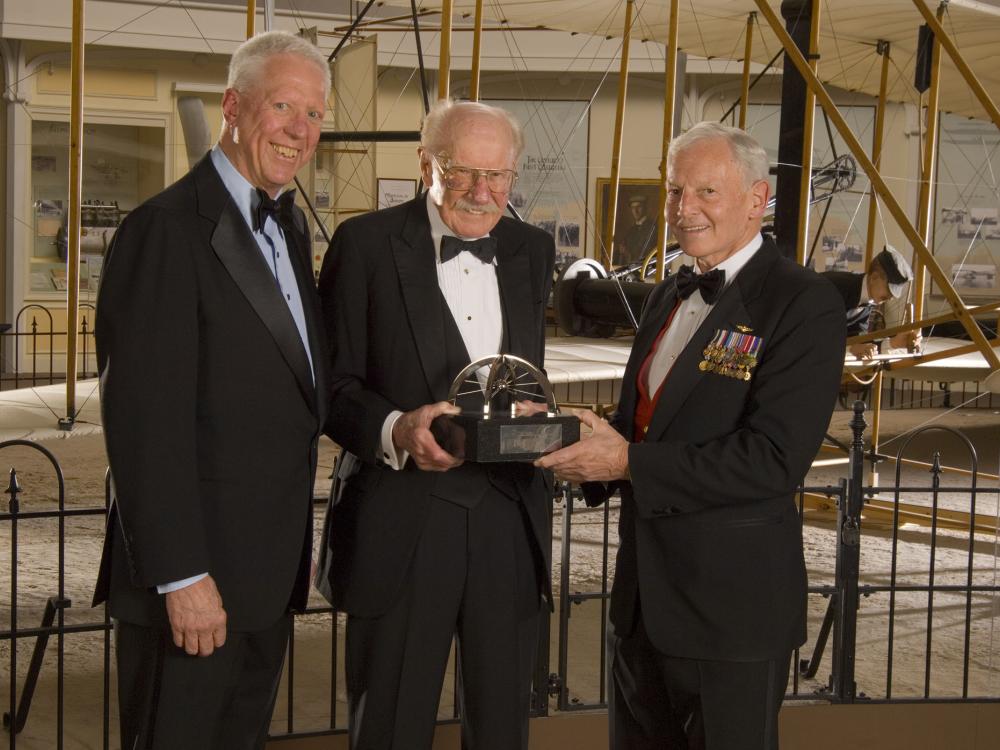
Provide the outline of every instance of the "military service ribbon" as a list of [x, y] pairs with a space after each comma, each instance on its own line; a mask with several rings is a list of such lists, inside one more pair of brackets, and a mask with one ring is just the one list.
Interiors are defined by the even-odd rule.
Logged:
[[757, 366], [757, 359], [763, 343], [761, 338], [750, 334], [751, 329], [738, 325], [739, 331], [719, 329], [703, 352], [704, 359], [699, 363], [699, 369], [704, 372], [713, 372], [736, 379], [747, 381], [751, 380], [751, 371]]

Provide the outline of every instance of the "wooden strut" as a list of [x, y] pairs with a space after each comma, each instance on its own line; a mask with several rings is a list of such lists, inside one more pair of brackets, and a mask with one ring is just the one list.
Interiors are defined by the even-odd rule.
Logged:
[[453, 9], [452, 0], [443, 0], [441, 14], [442, 14], [440, 40], [438, 88], [438, 101], [450, 98], [450, 74], [451, 40]]
[[743, 63], [739, 119], [739, 128], [745, 131], [749, 104], [750, 79], [753, 45], [753, 30], [756, 17], [756, 13], [750, 12], [747, 18], [745, 36], [745, 47]]
[[[943, 509], [938, 508], [935, 519], [928, 506], [902, 501], [899, 504], [899, 525], [908, 524], [930, 527], [936, 524], [937, 528], [944, 528], [994, 536], [999, 532], [995, 518], [977, 513], [974, 518], [968, 512]], [[861, 510], [865, 525], [892, 526], [894, 511], [894, 501], [867, 497]], [[836, 502], [823, 494], [803, 492], [803, 506], [805, 511], [836, 514]]]
[[[900, 333], [956, 320], [954, 314], [943, 314], [921, 319], [895, 326], [849, 337], [848, 344], [863, 343], [893, 336]], [[1000, 309], [1000, 301], [966, 309], [970, 315], [975, 316]]]
[[71, 117], [70, 130], [69, 197], [67, 269], [66, 388], [66, 403], [65, 416], [58, 421], [61, 428], [70, 430], [75, 422], [76, 412], [77, 340], [79, 320], [79, 294], [83, 139], [84, 57], [84, 22], [85, 0], [73, 0], [73, 14], [71, 58]]
[[955, 44], [935, 16], [922, 0], [913, 0], [914, 4], [934, 33], [935, 38], [949, 55], [960, 73], [995, 125], [1000, 129], [1000, 110], [966, 62]]
[[[877, 44], [877, 52], [882, 58], [880, 84], [873, 139], [872, 160], [876, 169], [880, 169], [885, 126], [888, 84], [888, 77], [891, 59], [890, 55], [891, 47], [888, 41], [879, 40]], [[876, 192], [872, 189], [869, 193], [869, 211], [867, 227], [864, 262], [866, 271], [872, 259], [878, 210], [878, 200]]]
[[671, 0], [668, 35], [666, 46], [664, 116], [660, 169], [661, 181], [658, 199], [656, 257], [657, 255], [656, 282], [662, 281], [665, 275], [665, 255], [668, 233], [666, 214], [666, 199], [668, 187], [667, 158], [670, 143], [673, 137], [673, 127], [675, 116], [676, 91], [679, 0]]
[[813, 72], [777, 18], [766, 0], [754, 0], [761, 13], [767, 20], [792, 62], [803, 76], [860, 165], [864, 170], [890, 213], [925, 264], [933, 279], [940, 288], [956, 316], [993, 370], [1000, 370], [1000, 358], [978, 326], [968, 313], [950, 281], [907, 216], [884, 180], [875, 168], [823, 85]]
[[[811, 196], [816, 97], [811, 87], [807, 87], [804, 103], [803, 120], [803, 147], [800, 159], [801, 167], [799, 201], [798, 234], [796, 241], [796, 260], [801, 265], [805, 263], [806, 251], [809, 235], [809, 221], [811, 209]], [[820, 0], [811, 0], [811, 7], [809, 42], [809, 67], [815, 77], [818, 67], [818, 44], [820, 17]]]
[[[992, 481], [1000, 480], [1000, 475], [988, 473], [981, 470], [974, 471], [967, 469], [939, 464], [942, 474], [949, 473], [970, 476], [974, 474], [980, 479]], [[929, 462], [905, 458], [900, 458], [880, 453], [877, 457], [880, 461], [888, 461], [914, 467], [930, 469], [935, 465]], [[848, 464], [850, 460], [849, 455], [843, 454], [835, 458], [814, 459], [812, 463], [813, 468]], [[824, 443], [820, 448], [820, 452], [827, 451], [836, 451], [839, 455], [845, 449], [840, 446]]]
[[611, 169], [607, 210], [608, 219], [605, 231], [604, 244], [605, 254], [609, 267], [614, 266], [614, 241], [620, 172], [620, 163], [622, 147], [622, 135], [629, 68], [629, 58], [630, 38], [634, 0], [628, 0], [625, 9], [625, 20], [621, 53], [620, 73], [611, 159]]
[[[930, 82], [925, 110], [925, 133], [917, 218], [917, 229], [926, 245], [930, 246], [932, 199], [939, 133], [940, 74], [941, 68], [940, 41], [935, 33], [932, 44], [932, 62]], [[913, 292], [914, 312], [916, 317], [922, 316], [926, 278], [924, 265], [919, 257], [914, 259], [914, 277]], [[945, 7], [942, 3], [938, 9], [938, 18], [943, 16]]]
[[480, 97], [479, 91], [480, 79], [481, 53], [481, 46], [483, 27], [483, 0], [476, 0], [472, 57], [470, 89], [469, 99], [473, 101], [478, 101]]
[[[543, 26], [514, 26], [501, 24], [494, 26], [483, 26], [481, 31], [506, 33], [515, 32], [521, 33], [526, 32], [553, 31], [553, 29]], [[356, 28], [365, 32], [397, 32], [410, 31], [408, 27], [389, 25], [382, 26], [374, 25], [363, 25], [359, 24]], [[317, 31], [318, 36], [326, 36], [339, 38], [345, 35], [345, 31], [332, 30], [330, 31]], [[460, 26], [451, 28], [452, 34], [469, 33], [475, 33], [475, 27]], [[431, 26], [420, 26], [420, 29], [426, 32], [440, 32], [442, 28]], [[378, 19], [369, 23], [380, 23], [391, 19]], [[431, 14], [418, 12], [417, 17], [423, 17]], [[413, 14], [404, 17], [412, 21]]]

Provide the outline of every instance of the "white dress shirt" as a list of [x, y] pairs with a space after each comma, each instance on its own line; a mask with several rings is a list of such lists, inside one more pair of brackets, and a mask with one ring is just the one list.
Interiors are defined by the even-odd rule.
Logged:
[[[503, 322], [495, 258], [492, 263], [484, 263], [469, 252], [462, 252], [443, 264], [440, 254], [441, 238], [446, 235], [458, 236], [446, 226], [428, 192], [426, 203], [433, 244], [436, 250], [436, 269], [439, 286], [472, 361], [498, 353], [501, 347]], [[387, 415], [381, 433], [382, 460], [394, 469], [402, 469], [409, 454], [395, 447], [392, 441], [392, 428], [403, 412], [396, 410]], [[482, 368], [477, 374], [484, 383], [488, 368]], [[459, 237], [464, 240], [474, 240], [480, 237]]]
[[[210, 153], [213, 164], [234, 202], [239, 212], [246, 222], [266, 264], [275, 277], [276, 284], [289, 309], [307, 355], [314, 381], [315, 375], [302, 300], [283, 229], [277, 224], [273, 216], [268, 216], [261, 230], [255, 231], [252, 216], [257, 202], [256, 188], [237, 171], [220, 147], [216, 145]], [[279, 194], [285, 192], [283, 188]]]
[[[698, 289], [690, 297], [681, 301], [667, 330], [660, 341], [649, 367], [647, 387], [650, 394], [655, 394], [665, 379], [677, 358], [688, 344], [713, 307], [705, 302]], [[724, 291], [731, 283], [741, 269], [753, 256], [762, 245], [764, 239], [758, 233], [748, 244], [719, 264], [714, 268], [725, 272]], [[703, 273], [695, 260], [685, 256], [685, 262], [690, 262], [697, 274]]]

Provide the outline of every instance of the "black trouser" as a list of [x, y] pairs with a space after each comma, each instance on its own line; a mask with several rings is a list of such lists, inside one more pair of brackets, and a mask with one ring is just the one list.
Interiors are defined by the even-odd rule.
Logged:
[[290, 616], [284, 616], [267, 630], [249, 633], [228, 631], [226, 643], [209, 657], [190, 656], [174, 645], [169, 628], [147, 627], [121, 621], [115, 623], [121, 741], [122, 750], [262, 750], [265, 744], [290, 631]]
[[401, 593], [389, 611], [378, 618], [348, 617], [346, 663], [352, 749], [357, 750], [421, 750], [432, 745], [440, 694], [453, 637], [458, 639], [463, 746], [469, 750], [516, 750], [527, 747], [531, 679], [536, 648], [540, 590], [524, 508], [492, 490], [471, 510], [434, 497]]
[[609, 724], [612, 750], [778, 750], [778, 714], [787, 684], [791, 655], [776, 660], [746, 662], [701, 660], [672, 657], [659, 652], [650, 641], [642, 623], [641, 613], [637, 612], [635, 631], [623, 638], [610, 633], [611, 671], [609, 705]]

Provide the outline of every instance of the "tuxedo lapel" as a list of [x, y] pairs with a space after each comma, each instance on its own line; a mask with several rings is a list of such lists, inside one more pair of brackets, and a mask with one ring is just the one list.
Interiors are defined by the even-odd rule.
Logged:
[[493, 233], [497, 240], [496, 271], [501, 300], [506, 346], [504, 351], [523, 358], [532, 359], [537, 337], [537, 325], [532, 322], [533, 308], [530, 259], [524, 247], [524, 238], [503, 230], [499, 224]]
[[766, 242], [740, 271], [718, 300], [670, 369], [647, 432], [647, 439], [654, 440], [659, 438], [667, 429], [680, 408], [704, 377], [720, 377], [703, 371], [698, 367], [704, 356], [704, 350], [719, 328], [732, 330], [741, 325], [752, 328], [753, 322], [745, 305], [757, 297], [767, 271], [778, 257], [777, 250], [771, 242]]
[[314, 381], [318, 387], [314, 388], [316, 409], [321, 418], [325, 415], [327, 391], [325, 387], [327, 380], [326, 370], [327, 358], [325, 338], [318, 329], [320, 314], [318, 299], [312, 266], [306, 223], [303, 215], [296, 210], [295, 229], [285, 232], [286, 241], [289, 246], [291, 261], [302, 303], [313, 367]]
[[399, 279], [410, 328], [415, 342], [423, 373], [434, 399], [438, 401], [446, 399], [451, 382], [447, 369], [445, 334], [444, 307], [436, 272], [436, 251], [433, 245], [426, 210], [426, 198], [420, 197], [410, 203], [410, 210], [399, 235], [390, 237], [390, 241]]
[[211, 246], [216, 255], [270, 333], [283, 357], [293, 372], [307, 403], [315, 404], [315, 387], [308, 357], [291, 313], [277, 286], [273, 273], [268, 268], [246, 223], [237, 210], [207, 155], [195, 168], [199, 213], [217, 224], [211, 238]]

